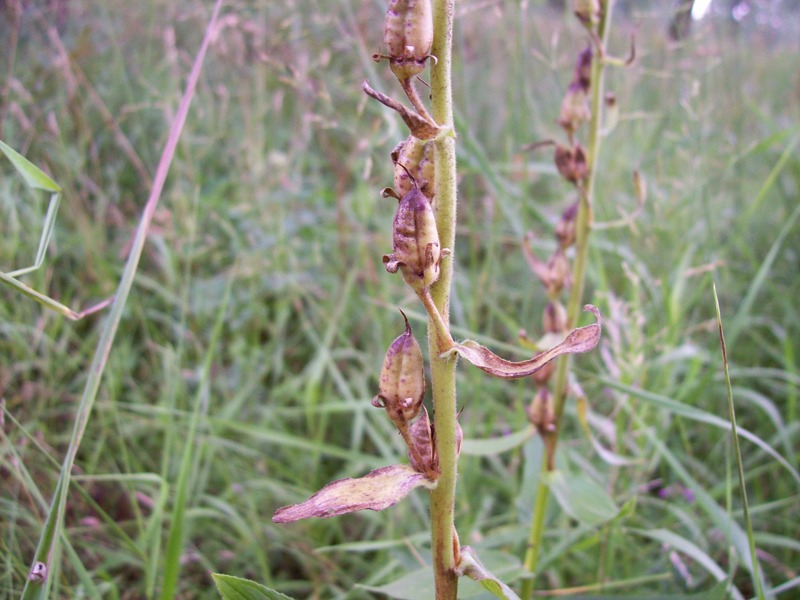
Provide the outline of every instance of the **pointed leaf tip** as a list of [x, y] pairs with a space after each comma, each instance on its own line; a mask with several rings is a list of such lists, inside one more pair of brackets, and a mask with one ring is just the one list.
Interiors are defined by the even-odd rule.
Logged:
[[455, 569], [455, 573], [459, 576], [465, 576], [478, 582], [488, 591], [492, 593], [495, 597], [507, 600], [520, 600], [519, 596], [508, 586], [500, 580], [482, 564], [474, 549], [468, 546], [465, 546], [460, 549], [459, 562]]
[[489, 349], [471, 340], [455, 345], [453, 351], [474, 365], [490, 375], [501, 378], [512, 379], [527, 377], [538, 371], [552, 360], [562, 355], [588, 352], [596, 347], [601, 335], [601, 316], [599, 311], [596, 307], [587, 304], [583, 310], [594, 313], [596, 319], [596, 323], [572, 330], [561, 343], [525, 361], [517, 362], [508, 361], [496, 355]]
[[406, 465], [394, 465], [374, 470], [362, 478], [336, 480], [330, 483], [303, 502], [299, 504], [282, 507], [275, 512], [272, 519], [274, 523], [286, 523], [313, 517], [324, 518], [336, 516], [362, 510], [372, 510], [379, 511], [394, 505], [418, 487], [434, 488], [436, 484], [410, 466]]

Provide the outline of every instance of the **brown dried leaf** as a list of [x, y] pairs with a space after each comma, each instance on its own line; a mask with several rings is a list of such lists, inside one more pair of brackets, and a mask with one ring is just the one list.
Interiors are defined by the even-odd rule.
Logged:
[[508, 379], [514, 379], [530, 376], [556, 357], [566, 354], [572, 354], [588, 352], [596, 347], [601, 335], [601, 317], [597, 308], [591, 305], [585, 305], [584, 310], [591, 311], [598, 321], [594, 324], [572, 330], [562, 342], [550, 349], [522, 362], [513, 362], [500, 358], [487, 348], [469, 340], [456, 345], [452, 351], [456, 352], [475, 366], [487, 373], [496, 377]]
[[434, 488], [436, 484], [408, 465], [394, 465], [374, 470], [364, 477], [353, 479], [349, 478], [333, 481], [302, 503], [279, 508], [273, 516], [272, 521], [278, 523], [286, 523], [313, 517], [326, 518], [366, 509], [379, 511], [394, 505], [418, 487]]
[[399, 102], [382, 93], [375, 90], [365, 81], [362, 84], [362, 89], [365, 93], [398, 113], [409, 128], [410, 132], [417, 138], [421, 140], [429, 140], [438, 136], [442, 131], [440, 127], [434, 123], [427, 120], [417, 113], [409, 109]]

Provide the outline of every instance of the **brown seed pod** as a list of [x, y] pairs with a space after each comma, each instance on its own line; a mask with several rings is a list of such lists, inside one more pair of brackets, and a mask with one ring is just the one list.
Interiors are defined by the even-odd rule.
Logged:
[[577, 184], [584, 180], [588, 174], [588, 165], [585, 151], [579, 143], [576, 143], [574, 147], [570, 147], [562, 146], [557, 144], [554, 157], [554, 161], [558, 171], [567, 181]]
[[527, 410], [528, 418], [531, 423], [537, 430], [539, 434], [543, 436], [555, 430], [555, 416], [551, 391], [546, 387], [540, 387], [537, 391], [537, 393]]
[[591, 113], [588, 101], [587, 92], [579, 82], [573, 82], [569, 87], [561, 105], [560, 114], [558, 119], [558, 123], [567, 133], [571, 137], [577, 130], [582, 123], [587, 121], [591, 118]]
[[562, 217], [556, 225], [555, 230], [556, 236], [562, 249], [566, 249], [574, 244], [576, 240], [576, 222], [579, 205], [577, 201], [568, 207], [562, 214]]
[[413, 188], [401, 198], [392, 190], [384, 190], [384, 196], [391, 196], [400, 199], [393, 222], [393, 254], [383, 255], [383, 261], [388, 272], [395, 273], [399, 268], [406, 283], [417, 291], [429, 286], [438, 279], [441, 259], [443, 253], [440, 247], [437, 227], [429, 199], [422, 192], [417, 181], [412, 177]]
[[435, 458], [435, 449], [433, 437], [433, 431], [427, 410], [423, 405], [420, 416], [413, 422], [409, 428], [410, 436], [413, 448], [409, 448], [409, 458], [412, 466], [419, 472], [425, 473], [438, 470], [438, 465], [434, 464]]
[[542, 322], [543, 326], [543, 330], [545, 334], [563, 334], [567, 328], [567, 313], [565, 308], [558, 300], [548, 302], [543, 312]]
[[406, 80], [418, 74], [424, 70], [426, 60], [430, 54], [433, 38], [433, 25], [432, 10], [430, 0], [390, 0], [386, 15], [384, 27], [384, 43], [387, 49], [391, 69], [398, 79]]
[[373, 406], [385, 408], [389, 417], [402, 432], [406, 431], [408, 423], [420, 413], [425, 392], [424, 364], [421, 349], [413, 334], [405, 314], [401, 312], [405, 320], [405, 332], [393, 341], [386, 353], [379, 380], [379, 394], [372, 399]]
[[568, 258], [562, 249], [559, 248], [552, 254], [547, 263], [548, 271], [548, 296], [554, 297], [565, 287], [570, 288], [572, 283], [571, 270]]
[[402, 197], [412, 190], [414, 185], [412, 178], [417, 180], [423, 193], [433, 202], [435, 190], [434, 173], [434, 143], [430, 140], [424, 141], [410, 135], [407, 139], [397, 145], [391, 155], [395, 166], [394, 177], [394, 190]]

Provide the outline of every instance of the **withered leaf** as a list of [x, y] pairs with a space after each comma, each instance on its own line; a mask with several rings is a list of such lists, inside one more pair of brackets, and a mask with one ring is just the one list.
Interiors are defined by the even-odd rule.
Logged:
[[450, 352], [454, 352], [485, 372], [493, 376], [506, 379], [515, 379], [529, 376], [543, 367], [550, 361], [562, 355], [588, 352], [596, 347], [601, 335], [601, 317], [598, 309], [591, 305], [586, 305], [583, 310], [590, 311], [595, 315], [597, 323], [572, 330], [563, 341], [552, 348], [535, 356], [528, 360], [520, 362], [512, 362], [499, 357], [485, 347], [473, 341], [468, 340], [455, 346]]
[[365, 81], [362, 84], [362, 89], [365, 93], [398, 113], [409, 128], [412, 135], [421, 140], [429, 140], [434, 138], [441, 133], [442, 129], [436, 124], [424, 118], [416, 112], [409, 109], [401, 103], [382, 93], [375, 90]]
[[350, 478], [333, 481], [301, 503], [280, 508], [274, 514], [272, 520], [277, 523], [286, 523], [313, 517], [326, 518], [366, 509], [379, 511], [394, 505], [418, 487], [434, 488], [436, 484], [408, 465], [394, 465], [374, 470], [362, 478]]

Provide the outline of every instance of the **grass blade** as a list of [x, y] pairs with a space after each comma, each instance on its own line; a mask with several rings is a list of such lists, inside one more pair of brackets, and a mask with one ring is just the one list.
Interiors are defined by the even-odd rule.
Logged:
[[764, 594], [756, 551], [751, 518], [749, 510], [741, 451], [738, 439], [734, 403], [728, 364], [727, 351], [725, 343], [718, 296], [715, 284], [713, 290], [722, 358], [726, 385], [733, 446], [739, 479], [741, 499], [743, 507], [746, 531], [749, 544], [752, 569], [752, 577], [759, 600], [764, 600]]
[[[140, 221], [128, 259], [90, 367], [85, 387], [78, 407], [74, 428], [49, 510], [32, 563], [34, 567], [40, 563], [48, 566], [56, 560], [59, 552], [58, 540], [63, 532], [67, 493], [76, 456], [99, 390], [100, 382], [137, 270], [149, 229], [184, 125], [221, 4], [221, 0], [217, 0], [202, 43], [194, 64], [159, 163], [155, 180]], [[48, 597], [52, 578], [44, 576], [43, 580], [27, 579], [21, 600], [44, 599]]]

